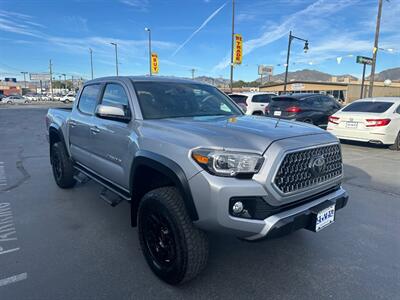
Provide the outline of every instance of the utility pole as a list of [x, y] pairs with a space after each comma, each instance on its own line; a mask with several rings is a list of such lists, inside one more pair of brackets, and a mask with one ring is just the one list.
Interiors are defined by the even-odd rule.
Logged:
[[93, 81], [94, 76], [93, 69], [93, 50], [90, 48], [89, 47], [90, 57], [91, 73], [91, 78]]
[[382, 8], [383, 0], [378, 0], [378, 12], [376, 25], [375, 38], [373, 53], [373, 58], [371, 68], [370, 81], [368, 95], [370, 97], [374, 96], [373, 95], [373, 89], [375, 72], [376, 62], [378, 47], [379, 40], [380, 26], [381, 20]]
[[148, 43], [149, 59], [149, 75], [152, 76], [152, 59], [151, 36], [151, 29], [147, 27], [146, 26], [145, 31], [149, 32], [148, 33]]
[[26, 88], [26, 74], [27, 74], [29, 73], [24, 71], [20, 73], [23, 74], [24, 80], [24, 88]]
[[52, 101], [54, 99], [53, 96], [53, 80], [52, 65], [52, 61], [50, 58], [49, 63], [49, 67], [50, 79], [50, 83], [51, 97]]
[[232, 26], [231, 45], [231, 57], [230, 76], [230, 92], [233, 93], [233, 79], [234, 61], [234, 41], [235, 23], [235, 2], [236, 1], [232, 0]]
[[192, 80], [194, 80], [195, 76], [195, 74], [196, 68], [195, 70], [194, 68], [190, 70], [192, 75]]
[[113, 45], [115, 47], [115, 51], [116, 67], [116, 76], [119, 76], [118, 67], [118, 56], [117, 43], [113, 43], [113, 42], [109, 44]]
[[64, 74], [60, 74], [64, 77], [64, 83], [63, 86], [64, 84], [64, 89], [67, 89], [66, 78], [66, 74], [62, 73]]

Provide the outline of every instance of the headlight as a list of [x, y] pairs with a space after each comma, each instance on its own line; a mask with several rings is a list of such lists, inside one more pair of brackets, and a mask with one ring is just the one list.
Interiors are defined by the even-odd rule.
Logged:
[[248, 153], [228, 151], [205, 149], [196, 149], [192, 151], [192, 158], [201, 166], [206, 170], [215, 175], [222, 176], [228, 176], [232, 177], [241, 174], [246, 174], [251, 175], [257, 173], [260, 169], [264, 160], [264, 158], [260, 155], [252, 153]]

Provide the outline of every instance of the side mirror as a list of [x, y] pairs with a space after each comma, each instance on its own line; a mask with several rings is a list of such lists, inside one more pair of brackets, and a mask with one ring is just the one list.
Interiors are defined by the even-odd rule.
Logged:
[[96, 115], [100, 118], [118, 121], [128, 123], [131, 119], [130, 113], [128, 109], [125, 106], [121, 105], [112, 105], [114, 106], [99, 104], [96, 108]]

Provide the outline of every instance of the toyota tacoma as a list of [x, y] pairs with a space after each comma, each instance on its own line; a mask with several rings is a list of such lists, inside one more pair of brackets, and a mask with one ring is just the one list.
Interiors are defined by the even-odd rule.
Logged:
[[247, 241], [255, 241], [282, 236], [303, 228], [316, 232], [335, 222], [337, 211], [347, 205], [348, 195], [341, 186], [343, 175], [341, 148], [337, 138], [313, 125], [258, 116], [248, 116], [225, 94], [213, 86], [184, 79], [153, 77], [119, 77], [100, 78], [86, 82], [78, 94], [72, 109], [49, 109], [46, 120], [52, 169], [55, 181], [59, 187], [66, 189], [90, 179], [104, 186], [99, 197], [114, 206], [123, 200], [130, 201], [131, 226], [137, 226], [140, 243], [145, 259], [154, 273], [168, 284], [179, 284], [194, 278], [206, 265], [208, 253], [207, 231], [215, 231], [230, 234]]

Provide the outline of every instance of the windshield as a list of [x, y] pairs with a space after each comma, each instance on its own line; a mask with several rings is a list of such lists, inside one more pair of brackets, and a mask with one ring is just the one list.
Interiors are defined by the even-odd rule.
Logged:
[[225, 115], [227, 116], [243, 114], [237, 106], [224, 94], [214, 87], [206, 85], [199, 84], [168, 82], [136, 82], [134, 84], [144, 119], [157, 119], [182, 117], [211, 116]]
[[393, 104], [392, 102], [384, 102], [378, 101], [380, 102], [365, 101], [361, 101], [359, 102], [355, 102], [349, 105], [342, 110], [344, 112], [355, 112], [376, 113], [382, 113], [388, 110]]

